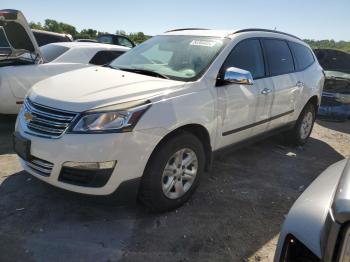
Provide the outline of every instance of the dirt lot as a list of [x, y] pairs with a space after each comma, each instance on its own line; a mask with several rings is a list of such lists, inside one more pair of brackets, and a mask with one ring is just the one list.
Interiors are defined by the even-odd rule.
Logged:
[[236, 151], [219, 155], [215, 160], [212, 171], [204, 176], [201, 184], [191, 201], [179, 210], [161, 215], [151, 214], [141, 206], [115, 207], [109, 204], [98, 204], [90, 199], [54, 188], [30, 176], [22, 171], [11, 148], [11, 130], [14, 123], [14, 119], [0, 118], [0, 261], [169, 261], [271, 261], [282, 222], [292, 204], [305, 188], [329, 165], [350, 155], [350, 123], [334, 123], [318, 122], [308, 144], [302, 148], [294, 148], [283, 145], [281, 138], [275, 137]]

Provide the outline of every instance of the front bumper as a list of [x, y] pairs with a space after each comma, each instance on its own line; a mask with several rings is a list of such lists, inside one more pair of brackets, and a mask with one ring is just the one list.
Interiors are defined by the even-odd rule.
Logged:
[[336, 94], [324, 92], [322, 96], [322, 101], [318, 112], [318, 116], [323, 119], [337, 121], [344, 121], [350, 119], [350, 104], [348, 103], [340, 103], [340, 102], [336, 100]]
[[[32, 168], [29, 163], [20, 158], [21, 166], [29, 173], [43, 181], [60, 188], [79, 193], [93, 195], [109, 195], [115, 192], [122, 183], [126, 181], [131, 181], [141, 177], [148, 160], [154, 149], [164, 134], [165, 130], [161, 129], [150, 129], [125, 133], [93, 134], [65, 134], [61, 137], [57, 139], [48, 139], [25, 133], [21, 127], [21, 124], [17, 123], [16, 130], [20, 135], [31, 141], [30, 154], [37, 159], [41, 160], [45, 164], [49, 163], [50, 171], [48, 174], [44, 174], [36, 169]], [[68, 183], [60, 179], [63, 164], [66, 162], [105, 162], [108, 161], [118, 161], [107, 182], [102, 186], [98, 187], [86, 186]]]

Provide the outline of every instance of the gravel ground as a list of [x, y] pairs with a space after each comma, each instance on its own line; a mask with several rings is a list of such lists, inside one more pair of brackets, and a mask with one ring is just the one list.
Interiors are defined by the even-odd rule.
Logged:
[[286, 214], [295, 200], [310, 183], [329, 165], [350, 155], [350, 122], [344, 123], [318, 122], [315, 126], [312, 137], [306, 146], [297, 148], [287, 146], [282, 143], [281, 137], [277, 136], [236, 151], [222, 153], [216, 157], [212, 171], [205, 175], [196, 193], [189, 203], [177, 210], [166, 214], [152, 214], [141, 206], [116, 207], [110, 204], [98, 203], [92, 199], [54, 188], [38, 180], [23, 172], [11, 148], [11, 134], [14, 120], [10, 118], [0, 118], [0, 261], [272, 261], [279, 230]]

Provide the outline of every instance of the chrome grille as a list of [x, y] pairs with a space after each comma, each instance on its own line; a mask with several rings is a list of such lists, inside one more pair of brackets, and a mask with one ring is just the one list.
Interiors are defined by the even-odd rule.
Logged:
[[53, 164], [47, 161], [37, 158], [34, 157], [34, 158], [29, 161], [26, 161], [25, 164], [31, 169], [37, 173], [43, 176], [50, 176], [53, 166]]
[[77, 115], [78, 114], [74, 112], [61, 110], [52, 108], [37, 104], [33, 102], [28, 99], [26, 99], [24, 103], [24, 107], [21, 118], [22, 117], [24, 122], [27, 127], [27, 133], [46, 137], [51, 138], [57, 138], [61, 136], [68, 128], [70, 123], [74, 120]]

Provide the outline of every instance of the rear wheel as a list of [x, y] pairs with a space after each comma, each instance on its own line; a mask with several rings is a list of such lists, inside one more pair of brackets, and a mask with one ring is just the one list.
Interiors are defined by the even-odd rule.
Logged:
[[316, 112], [315, 114], [315, 106], [310, 103], [308, 103], [304, 108], [299, 117], [292, 131], [286, 134], [289, 141], [296, 145], [304, 145], [307, 141], [312, 131], [314, 125]]
[[141, 183], [140, 196], [141, 201], [153, 210], [160, 212], [168, 211], [177, 208], [186, 202], [194, 192], [199, 182], [200, 177], [204, 169], [205, 156], [203, 146], [199, 139], [195, 136], [189, 133], [183, 132], [171, 138], [161, 145], [159, 149], [152, 156], [147, 166]]

